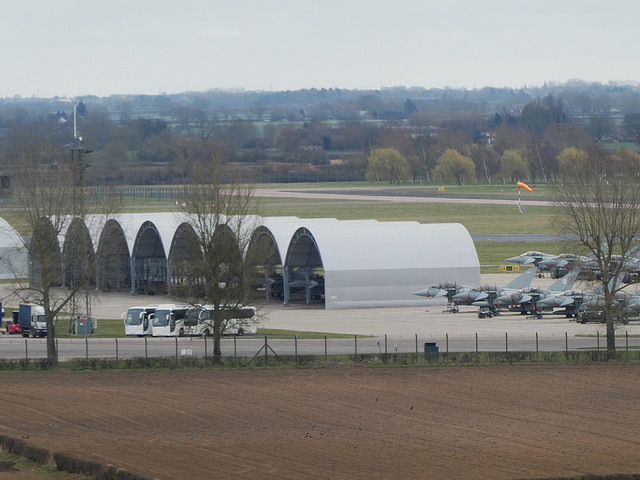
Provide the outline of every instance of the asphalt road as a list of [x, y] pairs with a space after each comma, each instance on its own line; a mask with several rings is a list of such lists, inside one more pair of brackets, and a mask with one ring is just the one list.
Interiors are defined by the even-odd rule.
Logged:
[[[445, 313], [447, 307], [442, 300], [425, 300], [423, 306], [417, 307], [335, 310], [326, 310], [320, 306], [296, 304], [286, 307], [275, 301], [260, 309], [259, 326], [272, 329], [346, 334], [348, 338], [327, 340], [326, 349], [329, 354], [377, 353], [409, 353], [422, 352], [426, 342], [435, 342], [441, 351], [523, 351], [553, 351], [582, 348], [605, 348], [605, 327], [600, 324], [579, 324], [559, 315], [547, 315], [542, 319], [533, 319], [523, 315], [508, 313], [489, 319], [478, 319], [475, 306], [461, 307], [461, 313]], [[58, 339], [59, 358], [125, 358], [151, 356], [198, 356], [211, 355], [211, 341], [198, 338], [121, 338], [117, 340], [100, 336], [100, 320], [98, 320], [97, 334], [86, 338]], [[166, 298], [135, 296], [125, 293], [109, 293], [96, 296], [92, 313], [99, 319], [117, 318], [131, 306], [149, 303], [165, 303], [171, 300]], [[34, 339], [5, 334], [0, 336], [0, 358], [44, 358], [46, 354], [45, 339]], [[267, 339], [269, 347], [279, 355], [308, 354], [325, 355], [325, 339], [313, 340], [291, 339]], [[264, 336], [225, 338], [222, 345], [223, 355], [251, 356], [264, 354]], [[618, 345], [626, 345], [625, 334], [629, 334], [629, 346], [640, 346], [640, 323], [633, 323], [620, 327]], [[516, 274], [492, 274], [482, 276], [482, 283], [507, 284]], [[555, 280], [548, 278], [535, 278], [533, 285], [547, 287]]]

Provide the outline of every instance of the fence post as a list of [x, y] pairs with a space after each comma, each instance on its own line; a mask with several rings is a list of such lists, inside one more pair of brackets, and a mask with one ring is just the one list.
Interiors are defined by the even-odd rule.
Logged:
[[565, 332], [565, 352], [568, 357], [568, 334], [569, 333]]
[[446, 350], [447, 355], [449, 352], [449, 340], [448, 333], [445, 334]]
[[28, 343], [26, 337], [25, 339], [25, 359], [28, 367], [29, 356], [28, 358]]
[[176, 335], [175, 340], [175, 354], [176, 364], [178, 361], [178, 338]]
[[358, 334], [354, 335], [354, 340], [355, 344], [354, 342], [355, 348], [355, 354], [356, 358], [358, 354], [357, 351], [357, 335]]
[[505, 352], [508, 356], [508, 334], [509, 333], [505, 332]]
[[628, 363], [629, 359], [629, 342], [628, 331], [625, 332], [626, 344], [626, 360]]
[[118, 343], [118, 339], [119, 338], [115, 337], [116, 355], [116, 366], [118, 363], [119, 358]]
[[388, 347], [387, 343], [388, 345], [387, 339], [388, 341], [387, 336], [387, 334], [385, 334], [385, 355], [387, 355], [388, 351]]
[[415, 352], [417, 356], [419, 352], [418, 349], [418, 336], [419, 335], [415, 334]]
[[475, 341], [476, 355], [477, 357], [479, 353], [479, 349], [478, 336], [477, 331], [475, 334]]
[[236, 363], [237, 359], [237, 337], [235, 336], [233, 337], [234, 345], [234, 364]]
[[204, 357], [205, 365], [207, 365], [208, 360], [207, 343], [207, 338], [208, 337], [204, 336]]
[[324, 348], [325, 360], [325, 364], [328, 363], [328, 350], [327, 341], [327, 337], [328, 336], [324, 335]]
[[85, 337], [85, 344], [86, 360], [90, 359], [89, 358], [88, 337]]
[[539, 341], [538, 332], [536, 332], [536, 362], [540, 361], [539, 360]]
[[599, 338], [599, 332], [597, 332], [597, 349], [598, 353], [600, 349], [599, 343], [600, 345]]
[[145, 356], [145, 366], [149, 367], [148, 366], [148, 354], [147, 337], [144, 337]]
[[267, 365], [268, 359], [268, 342], [266, 334], [264, 338], [265, 340], [264, 348], [265, 356], [265, 366]]
[[295, 360], [295, 364], [297, 368], [298, 366], [298, 348], [297, 335], [295, 335], [294, 338], [294, 342]]

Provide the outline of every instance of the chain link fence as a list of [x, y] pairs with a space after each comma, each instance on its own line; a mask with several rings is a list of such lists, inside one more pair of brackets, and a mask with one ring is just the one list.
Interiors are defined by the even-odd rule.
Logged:
[[[496, 364], [529, 363], [590, 363], [608, 360], [606, 338], [598, 335], [592, 337], [548, 336], [542, 337], [537, 334], [510, 336], [507, 332], [502, 336], [454, 335], [422, 337], [416, 334], [412, 337], [377, 337], [355, 336], [344, 338], [301, 339], [297, 337], [281, 338], [263, 336], [227, 337], [221, 340], [221, 356], [214, 355], [212, 338], [188, 337], [162, 338], [110, 338], [88, 337], [56, 340], [59, 360], [75, 362], [95, 369], [99, 365], [152, 367], [157, 366], [192, 366], [212, 364], [241, 366], [339, 364], [353, 363], [414, 365], [429, 364]], [[46, 365], [46, 339], [16, 338], [0, 338], [0, 370], [41, 364]], [[623, 362], [638, 362], [640, 358], [640, 338], [625, 333], [617, 336], [616, 360]]]

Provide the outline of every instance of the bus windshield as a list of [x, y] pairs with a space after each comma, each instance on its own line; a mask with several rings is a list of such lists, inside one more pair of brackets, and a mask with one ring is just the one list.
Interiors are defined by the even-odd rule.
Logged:
[[156, 310], [154, 314], [153, 323], [153, 327], [161, 327], [169, 325], [170, 317], [170, 310]]
[[143, 309], [138, 308], [140, 309], [129, 309], [127, 313], [127, 316], [125, 322], [126, 325], [138, 325], [142, 324], [142, 319], [141, 314], [143, 313]]

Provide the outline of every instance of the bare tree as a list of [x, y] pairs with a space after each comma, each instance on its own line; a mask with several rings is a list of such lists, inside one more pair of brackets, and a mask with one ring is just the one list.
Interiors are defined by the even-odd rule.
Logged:
[[56, 340], [56, 319], [61, 312], [68, 311], [77, 315], [79, 291], [83, 293], [85, 303], [84, 312], [90, 316], [89, 284], [95, 282], [95, 258], [90, 231], [101, 228], [91, 222], [103, 223], [107, 217], [89, 215], [115, 208], [113, 203], [106, 208], [102, 198], [91, 198], [81, 184], [84, 168], [84, 151], [76, 148], [69, 152], [46, 143], [43, 143], [18, 151], [16, 162], [21, 167], [14, 172], [12, 186], [14, 198], [26, 230], [31, 233], [31, 237], [23, 237], [24, 248], [29, 262], [29, 279], [17, 278], [14, 287], [14, 294], [17, 298], [36, 302], [43, 305], [47, 324], [47, 359], [54, 366], [58, 359]]
[[[214, 355], [221, 355], [221, 339], [230, 311], [238, 309], [252, 299], [251, 288], [264, 273], [264, 266], [271, 254], [260, 248], [249, 248], [252, 234], [260, 224], [260, 217], [255, 215], [256, 209], [253, 186], [234, 181], [225, 167], [226, 161], [221, 151], [216, 151], [209, 158], [196, 160], [191, 167], [191, 183], [183, 186], [184, 201], [181, 214], [186, 253], [175, 267], [181, 271], [181, 286], [171, 293], [192, 305], [208, 305], [212, 312], [210, 326], [214, 342]], [[256, 318], [243, 320], [247, 322], [257, 322]]]
[[640, 155], [629, 151], [608, 152], [595, 148], [587, 151], [585, 155], [575, 155], [573, 165], [563, 165], [561, 183], [553, 186], [555, 201], [560, 210], [558, 220], [562, 223], [563, 230], [576, 236], [578, 244], [591, 253], [597, 264], [603, 294], [607, 333], [607, 350], [609, 358], [615, 358], [615, 326], [621, 315], [621, 310], [615, 295], [622, 289], [622, 279], [631, 258], [636, 252], [639, 245], [640, 225]]

